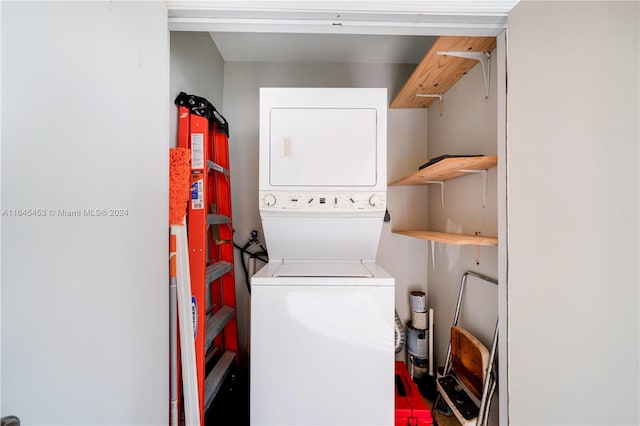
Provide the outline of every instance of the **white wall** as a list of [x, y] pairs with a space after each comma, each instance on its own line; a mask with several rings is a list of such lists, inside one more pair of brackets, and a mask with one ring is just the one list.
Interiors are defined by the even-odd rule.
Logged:
[[[129, 208], [130, 215], [122, 220], [89, 218], [2, 218], [2, 411], [20, 415], [25, 424], [105, 424], [166, 423], [167, 312], [166, 233], [167, 156], [168, 39], [164, 6], [153, 3], [2, 4], [2, 208]], [[510, 418], [512, 424], [637, 424], [638, 378], [638, 78], [638, 3], [599, 2], [522, 2], [509, 17], [509, 290]], [[257, 223], [257, 205], [242, 224], [243, 235]], [[241, 150], [257, 142], [257, 133], [248, 129]], [[256, 156], [235, 157], [236, 164], [254, 166]], [[242, 113], [257, 116], [257, 100]], [[252, 188], [250, 171], [242, 182]], [[48, 113], [33, 115], [35, 107]], [[133, 103], [142, 98], [145, 109]]]
[[640, 4], [636, 2], [522, 2], [509, 16], [508, 51], [508, 273], [510, 417], [511, 424], [559, 425], [564, 424], [638, 424], [639, 378], [639, 189], [639, 40]]
[[[396, 278], [395, 299], [396, 311], [404, 324], [411, 320], [410, 299], [410, 292], [416, 290], [427, 292], [427, 266], [425, 260], [427, 248], [422, 240], [391, 233], [391, 229], [425, 229], [427, 225], [427, 187], [390, 186], [387, 190], [388, 208], [391, 218], [389, 223], [384, 224], [378, 254], [378, 262]], [[423, 109], [389, 109], [388, 114], [388, 181], [392, 182], [414, 172], [413, 160], [417, 158], [427, 158], [427, 134], [428, 128], [427, 111]], [[407, 362], [406, 349], [397, 355], [397, 359]], [[389, 97], [391, 102], [395, 93]]]
[[[237, 243], [246, 242], [252, 229], [260, 230], [260, 239], [264, 242], [258, 211], [258, 91], [260, 87], [389, 87], [389, 101], [413, 69], [413, 65], [265, 63], [226, 62], [225, 66], [224, 113], [231, 125], [232, 133], [230, 148], [232, 179], [234, 222]], [[421, 242], [390, 234], [391, 223], [384, 225], [378, 257], [379, 263], [397, 278], [396, 304], [403, 319], [408, 319], [408, 289], [426, 286], [425, 247]], [[406, 160], [416, 156], [425, 157], [426, 115], [424, 111], [390, 110], [388, 117], [388, 179], [398, 178], [408, 171]], [[388, 207], [395, 223], [426, 225], [426, 192], [408, 198], [400, 188], [389, 188]], [[240, 314], [239, 323], [240, 342], [243, 350], [247, 347], [248, 317], [242, 319], [242, 312], [248, 313], [248, 297], [241, 268], [237, 266], [237, 288]]]
[[171, 146], [175, 147], [177, 143], [177, 123], [178, 119], [177, 108], [173, 103], [180, 92], [195, 95], [206, 98], [219, 111], [223, 112], [223, 103], [224, 60], [208, 33], [196, 32], [170, 32], [170, 106], [171, 111], [170, 120], [170, 140]]
[[[2, 377], [2, 320], [2, 261], [1, 263], [2, 255], [2, 221], [0, 218], [0, 381]], [[1, 121], [2, 113], [2, 103], [0, 100], [0, 209], [3, 207], [1, 193], [2, 183], [2, 151], [1, 153], [2, 141]], [[2, 3], [0, 3], [0, 47], [2, 43]], [[0, 50], [0, 99], [1, 101], [2, 75], [2, 55]], [[0, 417], [4, 412], [2, 409], [2, 387], [0, 384]]]
[[[119, 3], [105, 2], [58, 3], [2, 2], [2, 209], [45, 209], [46, 217], [2, 216], [2, 304], [1, 309], [2, 365], [2, 411], [18, 415], [24, 424], [110, 424], [166, 424], [168, 420], [168, 243], [168, 63], [169, 44], [165, 5], [160, 2]], [[124, 217], [59, 217], [56, 209], [126, 209]]]
[[[473, 67], [444, 97], [444, 113], [441, 117], [437, 101], [429, 107], [429, 158], [445, 155], [496, 155], [497, 149], [496, 64], [496, 54], [494, 50], [491, 60], [491, 78], [489, 99], [485, 99], [483, 74], [480, 63]], [[497, 279], [497, 246], [460, 246], [441, 243], [435, 243], [435, 269], [429, 252], [429, 303], [434, 308], [436, 324], [436, 366], [444, 364], [457, 297], [463, 273], [470, 270]], [[441, 188], [437, 185], [429, 185], [429, 203], [428, 217], [430, 229], [441, 231], [497, 236], [498, 230], [497, 201], [497, 170], [494, 166], [488, 172], [486, 203], [483, 207], [482, 192], [482, 180], [479, 174], [470, 174], [445, 182], [445, 205], [441, 201]], [[497, 288], [491, 284], [485, 284], [470, 278], [461, 319], [466, 328], [478, 336], [486, 346], [490, 347], [497, 316]], [[420, 165], [416, 158], [416, 168]]]

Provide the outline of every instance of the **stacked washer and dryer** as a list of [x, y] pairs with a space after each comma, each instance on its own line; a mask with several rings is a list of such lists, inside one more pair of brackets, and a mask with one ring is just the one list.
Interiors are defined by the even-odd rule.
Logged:
[[250, 383], [250, 419], [253, 426], [319, 425], [392, 425], [394, 421], [395, 373], [394, 368], [394, 279], [376, 264], [375, 260], [386, 207], [386, 169], [387, 89], [331, 88], [262, 88], [260, 92], [259, 179], [259, 208], [270, 261], [252, 277]]

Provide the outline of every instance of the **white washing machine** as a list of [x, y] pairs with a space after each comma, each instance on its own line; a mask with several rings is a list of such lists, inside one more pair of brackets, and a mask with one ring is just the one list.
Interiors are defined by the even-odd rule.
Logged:
[[260, 162], [259, 183], [260, 211], [270, 262], [252, 277], [250, 376], [251, 424], [255, 426], [313, 425], [317, 426], [392, 425], [394, 421], [395, 374], [394, 369], [394, 279], [374, 263], [386, 206], [386, 89], [319, 89], [263, 88], [260, 92]]

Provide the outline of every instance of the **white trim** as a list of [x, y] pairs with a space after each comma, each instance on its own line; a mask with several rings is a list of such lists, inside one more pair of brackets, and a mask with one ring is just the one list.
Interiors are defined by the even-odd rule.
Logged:
[[376, 0], [337, 0], [332, 1], [316, 0], [219, 0], [165, 0], [170, 16], [176, 16], [174, 10], [220, 10], [232, 13], [240, 11], [277, 13], [295, 11], [303, 13], [313, 11], [320, 11], [329, 13], [340, 12], [398, 13], [427, 14], [449, 14], [462, 15], [497, 14], [506, 16], [519, 0], [410, 0], [399, 1], [389, 0], [384, 1]]
[[303, 33], [414, 35], [436, 36], [440, 35], [496, 36], [506, 28], [508, 12], [518, 1], [489, 1], [467, 2], [460, 1], [438, 2], [405, 2], [401, 5], [394, 2], [322, 2], [306, 1], [290, 2], [204, 1], [200, 2], [180, 1], [168, 1], [169, 30], [176, 31], [235, 32]]
[[506, 55], [507, 31], [505, 30], [498, 35], [497, 42], [496, 70], [497, 74], [497, 144], [498, 164], [497, 179], [498, 213], [498, 302], [499, 333], [498, 348], [498, 381], [499, 413], [499, 425], [509, 425], [508, 418], [509, 414], [508, 399], [509, 392], [508, 371], [509, 358], [508, 353], [508, 273], [508, 243], [507, 224], [508, 218], [507, 214], [508, 206], [507, 192], [508, 178], [507, 174], [508, 170], [507, 119], [507, 89], [506, 84], [507, 80]]
[[504, 29], [503, 24], [437, 23], [392, 22], [348, 21], [339, 22], [322, 20], [267, 20], [245, 19], [193, 18], [169, 18], [169, 27], [171, 31], [229, 32], [289, 33], [342, 34], [375, 35], [413, 35], [428, 36], [451, 35], [482, 36], [494, 36]]

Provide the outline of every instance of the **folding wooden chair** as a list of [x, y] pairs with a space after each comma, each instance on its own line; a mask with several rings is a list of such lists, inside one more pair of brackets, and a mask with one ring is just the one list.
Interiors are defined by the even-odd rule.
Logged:
[[498, 281], [483, 275], [469, 271], [463, 274], [457, 302], [445, 366], [443, 371], [436, 381], [438, 394], [432, 408], [436, 408], [441, 398], [449, 407], [458, 420], [463, 426], [480, 425], [486, 425], [491, 402], [497, 383], [497, 377], [495, 368], [498, 334], [498, 325], [497, 320], [490, 352], [472, 333], [458, 325], [467, 276], [472, 276], [484, 281], [497, 285]]

